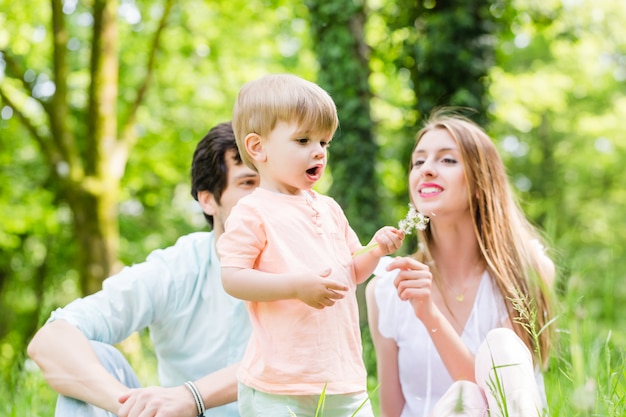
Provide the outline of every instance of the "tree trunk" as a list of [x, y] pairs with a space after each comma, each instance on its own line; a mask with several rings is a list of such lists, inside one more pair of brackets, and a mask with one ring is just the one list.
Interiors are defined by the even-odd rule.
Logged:
[[365, 13], [362, 6], [351, 0], [309, 0], [307, 4], [310, 12], [315, 49], [320, 66], [318, 82], [333, 98], [337, 106], [340, 124], [330, 150], [329, 163], [333, 180], [330, 193], [340, 203], [353, 227], [361, 239], [369, 241], [374, 232], [382, 227], [378, 192], [379, 188], [375, 163], [378, 152], [378, 147], [373, 134], [373, 124], [370, 114], [369, 61], [368, 50], [364, 40]]
[[[137, 87], [136, 97], [124, 115], [123, 124], [118, 127], [118, 83], [119, 59], [117, 18], [118, 0], [94, 0], [92, 9], [93, 27], [89, 72], [90, 81], [87, 108], [70, 108], [69, 101], [68, 77], [85, 69], [71, 67], [67, 55], [68, 34], [62, 0], [51, 0], [52, 66], [50, 70], [55, 87], [54, 93], [47, 99], [37, 99], [33, 93], [33, 84], [25, 81], [21, 57], [13, 55], [10, 50], [2, 51], [7, 76], [21, 83], [22, 93], [0, 85], [0, 97], [8, 104], [39, 146], [50, 167], [51, 176], [57, 183], [59, 201], [67, 203], [73, 215], [73, 231], [78, 247], [78, 270], [82, 294], [90, 294], [100, 289], [103, 279], [115, 272], [116, 267], [119, 237], [117, 208], [121, 181], [130, 152], [136, 141], [134, 126], [137, 111], [144, 99], [151, 79], [162, 34], [173, 5], [173, 0], [166, 0], [160, 22], [154, 34], [145, 68], [145, 76]], [[41, 113], [47, 115], [49, 126], [45, 126], [20, 104], [24, 101], [20, 94], [26, 94], [41, 106]]]
[[[117, 18], [118, 0], [95, 0], [94, 5], [94, 25], [91, 62], [91, 80], [88, 109], [85, 178], [81, 184], [74, 184], [75, 188], [70, 202], [75, 218], [74, 226], [80, 247], [80, 259], [79, 263], [82, 288], [85, 293], [91, 293], [100, 289], [103, 279], [110, 275], [117, 256], [119, 236], [117, 214], [117, 205], [121, 174], [114, 166], [117, 143], [118, 51]], [[118, 162], [125, 166], [126, 158]]]
[[[333, 180], [330, 193], [343, 208], [349, 221], [363, 243], [367, 243], [378, 229], [383, 226], [381, 212], [379, 192], [379, 184], [376, 173], [376, 165], [378, 146], [373, 135], [373, 124], [370, 114], [369, 61], [367, 48], [364, 38], [365, 13], [362, 6], [351, 0], [308, 0], [307, 4], [310, 12], [315, 49], [320, 66], [318, 83], [329, 92], [337, 106], [340, 124], [330, 150], [329, 162]], [[364, 295], [364, 286], [360, 286], [357, 292], [361, 324], [366, 323], [367, 318]]]

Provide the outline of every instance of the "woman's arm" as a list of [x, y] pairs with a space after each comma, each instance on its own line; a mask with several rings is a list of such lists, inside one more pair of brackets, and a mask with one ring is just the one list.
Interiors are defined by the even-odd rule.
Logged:
[[449, 373], [453, 380], [462, 380], [475, 381], [474, 367], [474, 356], [465, 345], [461, 338], [452, 325], [433, 302], [431, 293], [432, 283], [432, 275], [428, 266], [423, 264], [412, 258], [395, 258], [388, 266], [388, 270], [396, 269], [400, 270], [394, 282], [400, 299], [410, 301], [416, 316], [420, 319], [429, 332], [432, 341]]
[[366, 291], [366, 298], [369, 328], [376, 354], [377, 362], [377, 370], [379, 386], [380, 417], [396, 417], [400, 416], [405, 403], [405, 400], [402, 392], [399, 378], [398, 361], [398, 348], [394, 340], [382, 336], [378, 328], [378, 321], [379, 311], [375, 296], [375, 288], [379, 279], [375, 277], [367, 284]]

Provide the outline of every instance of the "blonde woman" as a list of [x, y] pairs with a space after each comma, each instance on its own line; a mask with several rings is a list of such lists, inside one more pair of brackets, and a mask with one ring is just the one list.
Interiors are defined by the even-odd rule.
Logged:
[[369, 323], [377, 357], [380, 397], [381, 417], [458, 416], [540, 416], [545, 405], [545, 397], [540, 369], [545, 363], [550, 345], [550, 328], [542, 330], [550, 321], [549, 296], [554, 274], [554, 265], [544, 252], [540, 236], [527, 220], [517, 203], [510, 188], [503, 163], [490, 137], [476, 124], [448, 109], [440, 109], [434, 113], [417, 135], [409, 177], [410, 197], [417, 210], [430, 218], [428, 225], [419, 235], [420, 247], [412, 257], [383, 258], [367, 288]]

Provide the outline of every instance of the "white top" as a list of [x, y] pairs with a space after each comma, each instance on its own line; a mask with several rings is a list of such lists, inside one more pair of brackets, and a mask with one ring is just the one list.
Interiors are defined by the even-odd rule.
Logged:
[[[399, 379], [406, 402], [400, 417], [413, 417], [428, 416], [433, 407], [451, 385], [453, 381], [432, 342], [427, 329], [415, 315], [410, 303], [399, 298], [393, 282], [398, 272], [384, 270], [393, 258], [383, 257], [373, 274], [380, 277], [375, 290], [375, 297], [379, 310], [379, 331], [385, 337], [395, 340], [398, 346], [398, 357]], [[460, 338], [474, 355], [489, 331], [502, 325], [509, 318], [503, 298], [498, 288], [493, 282], [486, 271], [481, 279], [472, 310]], [[540, 390], [543, 397], [543, 380], [539, 372], [538, 379]]]

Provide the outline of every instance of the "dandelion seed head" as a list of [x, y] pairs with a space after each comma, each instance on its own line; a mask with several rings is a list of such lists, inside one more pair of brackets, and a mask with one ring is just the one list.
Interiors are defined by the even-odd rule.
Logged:
[[425, 216], [421, 213], [416, 210], [412, 203], [408, 203], [409, 209], [405, 218], [399, 221], [398, 228], [407, 235], [412, 233], [414, 229], [421, 230], [421, 231], [425, 230], [429, 222], [429, 218]]

